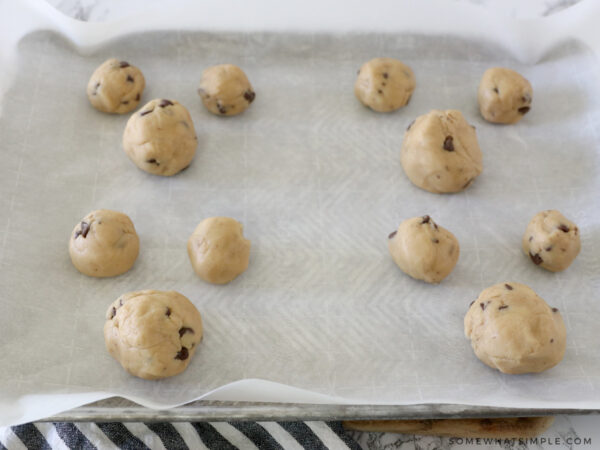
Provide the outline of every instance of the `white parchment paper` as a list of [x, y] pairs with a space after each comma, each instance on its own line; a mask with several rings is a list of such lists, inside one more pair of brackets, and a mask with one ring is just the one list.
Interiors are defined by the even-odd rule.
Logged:
[[[561, 44], [535, 64], [522, 63], [502, 45], [467, 38], [409, 33], [325, 33], [159, 31], [128, 35], [81, 52], [55, 33], [37, 32], [19, 41], [13, 79], [3, 96], [0, 126], [0, 291], [3, 364], [0, 369], [0, 425], [32, 420], [100, 398], [119, 395], [151, 407], [169, 407], [206, 396], [211, 399], [384, 404], [451, 403], [504, 406], [600, 408], [600, 355], [597, 324], [600, 320], [600, 208], [599, 145], [600, 102], [598, 61], [588, 48], [572, 41]], [[567, 352], [560, 366], [539, 375], [507, 376], [488, 368], [477, 360], [463, 334], [462, 320], [470, 302], [488, 285], [506, 281], [525, 282], [562, 313], [568, 328]], [[84, 85], [97, 65], [113, 55], [141, 67], [147, 82], [142, 104], [153, 98], [175, 98], [189, 108], [200, 140], [197, 155], [189, 169], [171, 179], [152, 176], [137, 169], [122, 152], [121, 136], [128, 117], [98, 113], [87, 102]], [[127, 375], [105, 351], [102, 332], [106, 307], [121, 293], [148, 288], [179, 291], [191, 299], [204, 316], [205, 338], [188, 369], [175, 378], [150, 383]], [[404, 131], [413, 118], [434, 108], [459, 108], [476, 128], [484, 157], [484, 172], [467, 191], [454, 195], [435, 195], [415, 188], [401, 171], [399, 153]], [[99, 207], [123, 211], [131, 217], [141, 238], [141, 252], [133, 270], [115, 279], [92, 279], [78, 273], [69, 260], [67, 244], [72, 227], [88, 212]], [[403, 275], [387, 252], [387, 235], [405, 218], [428, 214], [458, 237], [462, 255], [453, 273], [439, 286], [431, 286]], [[199, 221], [218, 214], [240, 219], [252, 244], [250, 269], [228, 286], [211, 286], [196, 277], [187, 258], [186, 241]], [[530, 218], [539, 210], [557, 208], [581, 227], [582, 252], [569, 270], [554, 275], [533, 265], [520, 249], [520, 238]], [[400, 58], [414, 69], [418, 86], [409, 105], [394, 114], [377, 114], [361, 106], [352, 93], [356, 71], [364, 61], [382, 55]], [[517, 69], [533, 83], [533, 110], [516, 126], [498, 126], [484, 123], [477, 110], [476, 89], [484, 69], [500, 65]], [[220, 118], [206, 113], [195, 91], [202, 68], [227, 61], [243, 67], [257, 92], [256, 102], [240, 117]]]

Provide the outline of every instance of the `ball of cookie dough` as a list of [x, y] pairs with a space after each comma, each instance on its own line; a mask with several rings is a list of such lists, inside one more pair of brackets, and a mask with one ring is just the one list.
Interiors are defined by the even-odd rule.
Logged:
[[192, 120], [187, 109], [177, 101], [164, 99], [154, 99], [145, 105], [131, 116], [127, 123], [123, 137], [123, 143], [124, 151], [137, 167], [149, 173], [164, 176], [171, 176], [176, 174], [189, 166], [195, 154], [198, 141]]
[[459, 110], [433, 110], [428, 113], [418, 117], [409, 125], [404, 137], [401, 150], [401, 164], [407, 176], [416, 186], [433, 193], [450, 193], [462, 191], [471, 184], [476, 177], [482, 172], [482, 154], [477, 139], [475, 128], [468, 124]]
[[199, 224], [190, 237], [187, 245], [188, 253], [191, 263], [197, 275], [205, 281], [216, 284], [225, 284], [231, 281], [246, 270], [249, 263], [249, 256], [251, 243], [243, 235], [243, 226], [234, 219], [226, 217], [212, 217], [204, 220]]
[[376, 58], [367, 62], [360, 68], [354, 88], [355, 95], [362, 104], [378, 112], [389, 112], [394, 111], [408, 104], [416, 85], [414, 74], [410, 67], [398, 60], [393, 58]]
[[212, 113], [216, 115], [233, 116], [241, 113], [248, 108], [250, 104], [254, 101], [256, 95], [246, 75], [239, 67], [229, 64], [223, 64], [211, 67], [203, 71], [198, 92], [205, 107]]
[[429, 283], [438, 283], [448, 276], [458, 261], [460, 250], [458, 241], [454, 235], [443, 227], [438, 225], [428, 215], [404, 220], [397, 229], [388, 236], [388, 247], [393, 260], [403, 272], [416, 279], [425, 281]]
[[530, 109], [533, 95], [532, 91], [532, 87], [528, 80], [518, 73], [510, 69], [504, 68], [490, 68], [484, 74], [481, 80], [478, 90], [478, 100], [481, 114], [485, 120], [495, 123], [512, 124], [520, 121], [523, 117]]
[[145, 85], [145, 80], [140, 69], [131, 65], [127, 62], [111, 58], [98, 67], [92, 75], [87, 86], [87, 93], [90, 103], [98, 110], [104, 112], [122, 114], [129, 112], [136, 108], [141, 98]]
[[135, 376], [150, 380], [174, 376], [185, 370], [189, 364], [203, 335], [201, 315], [188, 298], [177, 292], [173, 291], [141, 290], [122, 295], [108, 307], [104, 329], [104, 337], [107, 350], [122, 366], [126, 371]]
[[564, 356], [566, 345], [566, 329], [558, 309], [552, 308], [529, 287], [521, 283], [508, 282], [497, 284], [485, 289], [471, 305], [464, 319], [465, 336], [470, 339], [472, 347], [476, 355], [483, 363], [502, 372], [513, 374], [541, 372], [558, 364]]
[[87, 215], [75, 226], [69, 241], [69, 252], [73, 265], [83, 274], [94, 277], [112, 277], [126, 272], [135, 264], [139, 251], [139, 239], [133, 224], [128, 216], [120, 212], [102, 209], [93, 211]]
[[553, 272], [562, 271], [569, 267], [579, 253], [581, 248], [579, 232], [578, 227], [556, 210], [546, 210], [535, 215], [529, 223], [522, 240], [522, 247], [526, 255], [528, 255], [533, 263]]

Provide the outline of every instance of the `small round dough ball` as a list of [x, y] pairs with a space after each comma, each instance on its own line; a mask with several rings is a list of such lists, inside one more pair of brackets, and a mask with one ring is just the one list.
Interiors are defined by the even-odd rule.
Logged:
[[494, 285], [482, 291], [477, 300], [472, 303], [464, 319], [465, 336], [470, 339], [472, 347], [476, 355], [483, 363], [504, 373], [515, 374], [541, 372], [558, 364], [564, 356], [566, 345], [566, 328], [558, 309], [552, 308], [530, 288], [522, 283], [506, 282]]
[[388, 236], [388, 245], [390, 253], [394, 261], [403, 272], [416, 279], [436, 284], [440, 282], [451, 273], [458, 260], [460, 251], [458, 241], [452, 233], [434, 222], [429, 215], [404, 220], [397, 229]]
[[481, 80], [478, 90], [478, 100], [481, 114], [485, 120], [495, 123], [512, 124], [521, 120], [526, 113], [530, 111], [533, 94], [531, 85], [528, 80], [518, 73], [510, 69], [497, 67], [488, 69], [484, 74]]
[[230, 64], [223, 64], [221, 65], [213, 66], [203, 71], [198, 91], [204, 105], [211, 113], [221, 116], [231, 116], [239, 114], [246, 110], [254, 100], [256, 95], [247, 77], [240, 67]]
[[104, 337], [107, 350], [122, 366], [126, 371], [135, 376], [150, 380], [158, 379], [177, 375], [187, 368], [203, 335], [203, 331], [201, 315], [188, 298], [175, 291], [141, 290], [122, 295], [108, 307], [104, 329]]
[[246, 270], [248, 266], [251, 243], [243, 235], [243, 226], [234, 219], [226, 217], [212, 217], [204, 220], [198, 225], [190, 237], [187, 245], [188, 253], [191, 263], [197, 275], [205, 281], [216, 284], [225, 284], [231, 281]]
[[360, 68], [354, 88], [355, 95], [362, 104], [378, 112], [389, 112], [394, 111], [408, 104], [416, 85], [415, 77], [411, 68], [395, 58], [376, 58], [367, 62]]
[[92, 75], [87, 86], [87, 92], [88, 98], [93, 107], [102, 112], [122, 114], [129, 112], [135, 109], [138, 105], [145, 86], [145, 80], [141, 71], [136, 67], [131, 65], [127, 62], [112, 58], [99, 66]]
[[92, 211], [87, 215], [75, 226], [69, 241], [69, 252], [73, 265], [83, 274], [94, 277], [111, 277], [125, 273], [135, 264], [139, 251], [139, 239], [131, 219], [126, 215], [120, 212], [104, 209]]
[[127, 123], [123, 137], [123, 143], [124, 151], [137, 167], [149, 173], [164, 176], [171, 176], [176, 174], [189, 166], [195, 154], [198, 141], [192, 120], [187, 109], [177, 101], [164, 99], [154, 99], [145, 105], [131, 116]]
[[409, 126], [404, 136], [401, 151], [401, 164], [407, 176], [416, 186], [433, 193], [452, 193], [461, 191], [468, 187], [482, 171], [482, 155], [474, 127], [468, 124], [459, 110], [433, 110], [427, 114], [417, 117]]
[[579, 253], [581, 246], [578, 227], [556, 210], [546, 210], [535, 215], [529, 223], [523, 236], [522, 243], [523, 250], [530, 258], [533, 263], [553, 272], [562, 271], [569, 267]]

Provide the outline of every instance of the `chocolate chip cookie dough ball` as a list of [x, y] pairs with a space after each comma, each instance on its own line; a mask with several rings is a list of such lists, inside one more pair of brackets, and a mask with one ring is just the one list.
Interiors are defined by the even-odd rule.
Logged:
[[131, 116], [127, 123], [123, 137], [123, 143], [124, 151], [137, 167], [149, 173], [164, 176], [172, 176], [189, 166], [195, 154], [198, 141], [192, 120], [187, 109], [177, 101], [164, 99], [154, 99], [145, 105], [138, 111]]
[[248, 108], [250, 104], [254, 101], [256, 95], [245, 73], [239, 67], [229, 64], [223, 64], [208, 68], [202, 74], [200, 85], [198, 91], [204, 105], [210, 112], [216, 115], [233, 116], [241, 113]]
[[417, 117], [414, 122], [410, 124], [404, 136], [401, 151], [401, 164], [407, 176], [416, 186], [433, 193], [452, 193], [461, 191], [468, 187], [482, 171], [482, 155], [474, 127], [468, 124], [459, 110], [433, 110], [427, 114]]
[[201, 315], [189, 299], [177, 292], [171, 291], [143, 290], [124, 294], [108, 307], [104, 329], [104, 337], [107, 350], [122, 366], [126, 371], [135, 376], [150, 380], [174, 376], [184, 371], [189, 364], [203, 335]]
[[518, 73], [510, 69], [504, 68], [491, 68], [486, 71], [481, 80], [478, 91], [478, 100], [481, 114], [485, 120], [495, 123], [512, 124], [521, 120], [526, 113], [530, 110], [533, 94], [531, 85], [528, 80]]
[[470, 339], [475, 354], [483, 363], [504, 373], [517, 374], [544, 371], [558, 364], [564, 356], [566, 345], [566, 328], [558, 309], [552, 308], [529, 287], [521, 283], [508, 282], [497, 284], [485, 289], [471, 305], [464, 319], [465, 336]]
[[360, 68], [354, 88], [355, 95], [362, 104], [378, 112], [389, 112], [394, 111], [408, 104], [416, 85], [414, 74], [410, 67], [398, 60], [393, 58], [376, 58], [367, 62]]
[[69, 241], [69, 252], [73, 265], [83, 274], [94, 277], [112, 277], [126, 272], [135, 264], [139, 251], [139, 239], [133, 224], [128, 216], [119, 212], [104, 209], [93, 211], [86, 216], [75, 226]]
[[533, 263], [553, 272], [562, 271], [569, 267], [579, 253], [581, 248], [579, 232], [578, 227], [556, 210], [546, 210], [535, 215], [528, 225], [522, 240], [522, 247], [526, 255], [528, 255]]
[[125, 61], [120, 61], [113, 58], [106, 61], [95, 70], [90, 79], [87, 86], [87, 93], [89, 101], [97, 110], [108, 113], [112, 113], [123, 114], [131, 111], [137, 107], [146, 84], [141, 70]]
[[214, 217], [203, 220], [197, 227], [189, 238], [187, 249], [191, 263], [197, 275], [205, 281], [216, 284], [225, 284], [233, 280], [247, 269], [249, 262], [249, 256], [251, 243], [243, 235], [243, 228], [241, 224], [232, 218], [224, 217]]
[[443, 227], [438, 225], [428, 215], [404, 220], [397, 229], [388, 236], [388, 245], [390, 253], [394, 261], [403, 272], [416, 279], [437, 284], [449, 275], [458, 261], [460, 251], [458, 241], [454, 235]]

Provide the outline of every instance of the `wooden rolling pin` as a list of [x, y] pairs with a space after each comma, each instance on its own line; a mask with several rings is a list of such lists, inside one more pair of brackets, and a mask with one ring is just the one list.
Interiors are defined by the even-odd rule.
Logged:
[[350, 421], [343, 422], [344, 427], [351, 430], [364, 431], [385, 432], [422, 435], [473, 438], [488, 438], [507, 439], [532, 438], [546, 431], [554, 421], [554, 417], [526, 417], [524, 418], [465, 419], [403, 420]]

